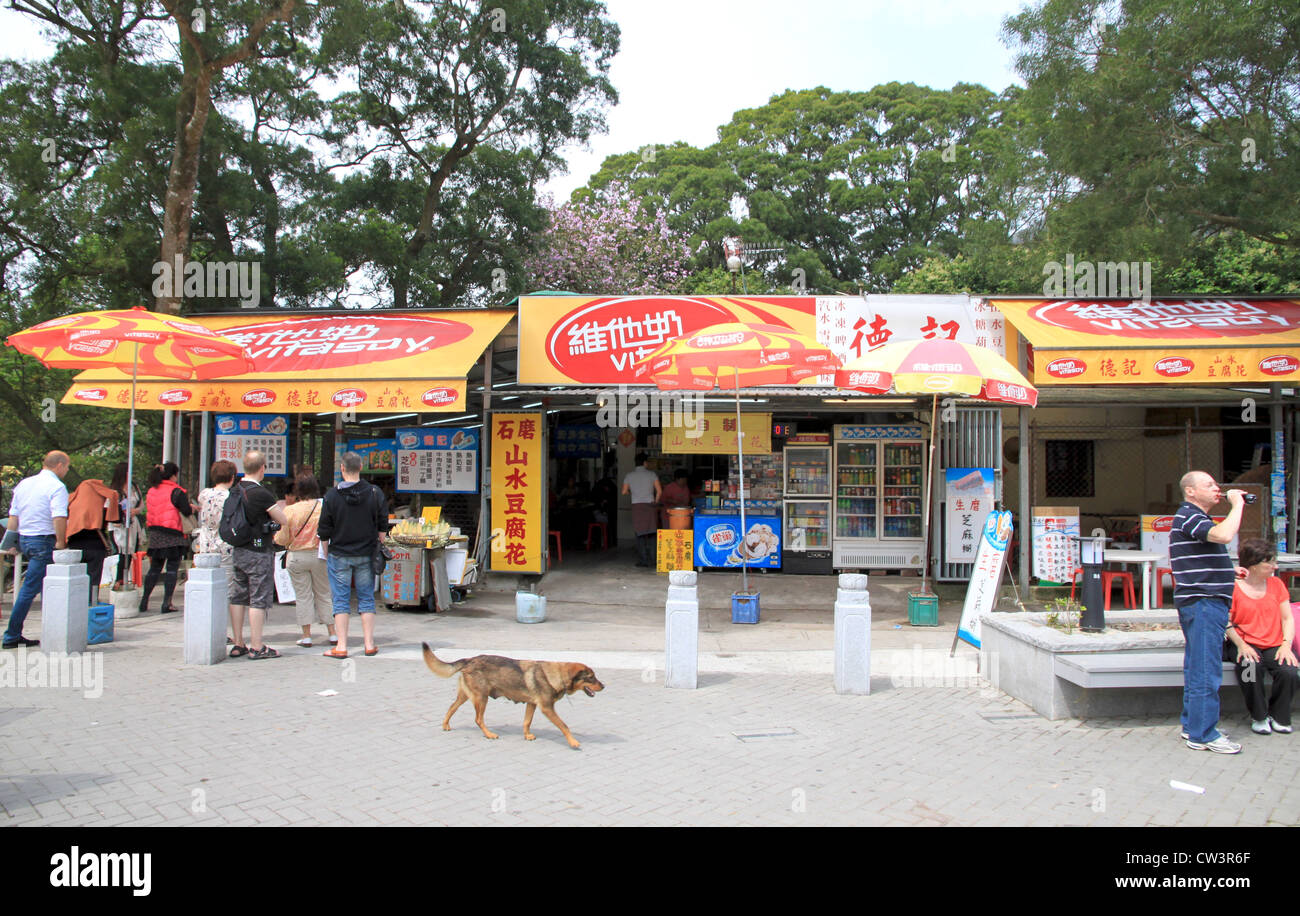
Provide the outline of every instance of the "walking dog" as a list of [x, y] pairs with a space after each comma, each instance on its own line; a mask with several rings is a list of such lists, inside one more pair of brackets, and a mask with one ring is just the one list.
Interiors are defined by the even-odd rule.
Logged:
[[460, 674], [458, 694], [442, 722], [442, 730], [450, 730], [450, 718], [466, 700], [472, 700], [475, 711], [475, 721], [487, 739], [497, 739], [498, 735], [488, 730], [483, 719], [488, 699], [502, 697], [526, 705], [523, 725], [524, 737], [529, 741], [536, 739], [530, 729], [533, 716], [537, 708], [559, 728], [572, 748], [577, 749], [580, 745], [567, 726], [554, 711], [554, 702], [580, 690], [591, 696], [604, 688], [589, 667], [578, 663], [519, 660], [499, 656], [481, 655], [448, 664], [439, 659], [426, 643], [422, 643], [425, 662], [433, 673], [445, 679]]

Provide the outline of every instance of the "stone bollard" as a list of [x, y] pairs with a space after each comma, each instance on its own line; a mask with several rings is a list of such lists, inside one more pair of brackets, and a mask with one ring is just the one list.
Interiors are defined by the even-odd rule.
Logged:
[[865, 695], [870, 693], [871, 611], [868, 589], [868, 577], [864, 574], [840, 574], [835, 605], [834, 622], [835, 643], [834, 688], [837, 693]]
[[225, 639], [229, 620], [227, 575], [221, 566], [219, 554], [196, 554], [185, 587], [184, 612], [184, 664], [213, 665], [227, 658]]
[[698, 628], [699, 610], [696, 571], [669, 571], [669, 586], [665, 611], [666, 640], [665, 663], [665, 687], [695, 689], [697, 685], [698, 661]]
[[86, 565], [81, 562], [81, 550], [55, 550], [53, 554], [53, 561], [46, 570], [42, 594], [41, 649], [46, 653], [80, 653], [86, 651], [88, 638], [89, 582]]

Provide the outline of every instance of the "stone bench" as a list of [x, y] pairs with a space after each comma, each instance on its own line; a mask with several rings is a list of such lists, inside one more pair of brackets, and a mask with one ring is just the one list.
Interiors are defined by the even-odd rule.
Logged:
[[[1053, 674], [1085, 689], [1118, 688], [1183, 687], [1183, 656], [1181, 652], [1167, 652], [1121, 653], [1108, 655], [1088, 654], [1059, 654], [1053, 657]], [[1237, 685], [1236, 667], [1232, 662], [1223, 662], [1223, 685]]]

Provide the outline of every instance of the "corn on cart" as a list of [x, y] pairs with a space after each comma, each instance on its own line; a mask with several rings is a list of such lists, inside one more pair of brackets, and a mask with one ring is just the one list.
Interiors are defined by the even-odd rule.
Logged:
[[412, 519], [401, 520], [391, 531], [386, 543], [393, 555], [381, 579], [380, 589], [381, 601], [388, 607], [421, 607], [434, 612], [445, 611], [453, 605], [453, 589], [460, 600], [477, 580], [477, 565], [468, 557], [467, 538], [453, 534], [446, 522], [433, 523]]

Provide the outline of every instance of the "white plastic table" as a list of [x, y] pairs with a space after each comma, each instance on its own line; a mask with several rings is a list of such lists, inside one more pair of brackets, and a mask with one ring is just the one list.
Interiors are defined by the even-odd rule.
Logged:
[[1105, 549], [1102, 556], [1106, 563], [1128, 564], [1137, 563], [1142, 565], [1142, 611], [1148, 611], [1160, 605], [1160, 596], [1156, 594], [1153, 601], [1153, 588], [1155, 584], [1155, 572], [1158, 564], [1166, 560], [1165, 554], [1122, 549]]

